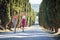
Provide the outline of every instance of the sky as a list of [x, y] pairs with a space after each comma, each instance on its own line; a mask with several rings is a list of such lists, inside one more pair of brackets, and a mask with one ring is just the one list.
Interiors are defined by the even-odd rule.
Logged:
[[35, 12], [38, 12], [39, 10], [39, 4], [31, 4], [31, 8], [34, 9]]
[[39, 4], [43, 1], [41, 0], [30, 0], [28, 1], [32, 4]]
[[39, 12], [39, 5], [41, 4], [42, 0], [29, 0], [30, 4], [31, 4], [31, 8], [34, 9], [35, 12]]

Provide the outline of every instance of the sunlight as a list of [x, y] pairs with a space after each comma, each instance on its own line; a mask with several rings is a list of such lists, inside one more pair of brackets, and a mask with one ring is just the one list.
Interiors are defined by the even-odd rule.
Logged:
[[32, 4], [39, 4], [43, 1], [41, 0], [30, 0], [28, 1]]

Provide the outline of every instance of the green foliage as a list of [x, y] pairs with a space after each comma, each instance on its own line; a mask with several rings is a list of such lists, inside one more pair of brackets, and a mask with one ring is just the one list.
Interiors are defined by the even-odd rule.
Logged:
[[60, 7], [59, 3], [60, 5], [60, 0], [43, 0], [43, 1], [40, 6], [39, 15], [39, 24], [42, 26], [52, 28], [59, 28], [60, 24], [59, 26], [60, 22]]
[[[5, 26], [10, 22], [14, 14], [15, 9], [18, 13], [20, 21], [21, 20], [22, 14], [22, 12], [25, 12], [26, 14], [27, 24], [25, 25], [28, 25], [28, 23], [31, 24], [29, 23], [33, 21], [34, 23], [35, 17], [34, 11], [31, 12], [31, 3], [30, 5], [29, 0], [0, 0], [0, 18], [2, 21], [2, 26], [3, 24], [6, 29], [6, 27]], [[17, 23], [20, 25], [20, 22]]]

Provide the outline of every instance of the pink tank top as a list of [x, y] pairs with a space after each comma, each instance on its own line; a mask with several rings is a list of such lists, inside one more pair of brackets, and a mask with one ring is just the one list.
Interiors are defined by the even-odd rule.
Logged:
[[13, 18], [16, 20], [18, 17], [16, 14]]

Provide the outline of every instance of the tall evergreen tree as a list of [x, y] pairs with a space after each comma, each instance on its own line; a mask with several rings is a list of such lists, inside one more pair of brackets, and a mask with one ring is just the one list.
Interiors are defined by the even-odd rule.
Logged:
[[[6, 25], [9, 24], [9, 23], [11, 21], [14, 14], [14, 11], [17, 11], [19, 16], [19, 18], [21, 20], [21, 17], [22, 17], [22, 12], [25, 12], [27, 15], [26, 15], [26, 18], [27, 18], [27, 25], [28, 25], [28, 20], [30, 22], [30, 17], [27, 16], [30, 16], [31, 13], [31, 4], [29, 3], [29, 0], [0, 0], [0, 19], [1, 19], [3, 27], [6, 28]], [[19, 24], [19, 21], [18, 24]], [[34, 14], [34, 13], [33, 14]], [[33, 16], [33, 15], [32, 15]], [[32, 18], [32, 17], [31, 18]], [[31, 19], [32, 20], [32, 19]]]
[[60, 23], [57, 21], [60, 21], [59, 15], [60, 17], [59, 10], [59, 6], [60, 2], [59, 4], [60, 1], [58, 0], [43, 0], [40, 6], [39, 15], [39, 21], [40, 25], [46, 28], [51, 30], [55, 29], [56, 33], [58, 31], [59, 25]]

